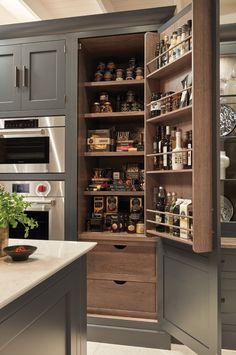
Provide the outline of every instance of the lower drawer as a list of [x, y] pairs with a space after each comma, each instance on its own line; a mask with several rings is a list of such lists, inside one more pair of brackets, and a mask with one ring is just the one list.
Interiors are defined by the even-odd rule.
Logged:
[[156, 248], [148, 246], [134, 246], [128, 243], [123, 245], [99, 244], [87, 255], [87, 273], [89, 279], [113, 279], [112, 276], [116, 278], [128, 281], [147, 282], [156, 282]]
[[88, 310], [90, 313], [113, 314], [128, 316], [129, 315], [139, 317], [155, 318], [157, 310], [156, 307], [156, 283], [132, 282], [128, 281], [94, 280], [89, 279], [88, 282]]

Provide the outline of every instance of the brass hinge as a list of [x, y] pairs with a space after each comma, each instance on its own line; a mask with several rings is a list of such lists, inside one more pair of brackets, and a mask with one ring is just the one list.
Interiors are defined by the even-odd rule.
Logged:
[[64, 53], [66, 53], [66, 45], [64, 45]]
[[78, 47], [80, 51], [82, 48], [82, 44], [80, 42]]

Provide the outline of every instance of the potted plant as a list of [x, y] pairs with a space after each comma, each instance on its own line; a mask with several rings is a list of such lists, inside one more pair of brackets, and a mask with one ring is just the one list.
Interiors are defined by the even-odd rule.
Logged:
[[28, 237], [30, 229], [35, 229], [33, 228], [38, 227], [38, 223], [32, 218], [28, 217], [25, 211], [31, 204], [23, 199], [25, 197], [16, 193], [10, 193], [5, 191], [4, 186], [0, 185], [0, 257], [4, 256], [3, 248], [8, 245], [9, 231], [9, 226], [16, 228], [19, 222], [23, 225], [25, 231], [24, 238]]

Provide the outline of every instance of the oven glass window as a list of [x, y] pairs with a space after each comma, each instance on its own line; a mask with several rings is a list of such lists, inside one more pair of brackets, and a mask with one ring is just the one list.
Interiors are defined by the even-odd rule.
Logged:
[[0, 164], [23, 164], [27, 163], [30, 164], [45, 163], [49, 163], [49, 137], [26, 137], [24, 138], [0, 138]]
[[[27, 215], [30, 217], [34, 218], [38, 223], [38, 228], [34, 228], [34, 229], [29, 231], [29, 237], [25, 240], [31, 239], [48, 240], [49, 238], [49, 212], [47, 211], [27, 211]], [[9, 232], [9, 237], [12, 238], [17, 238], [21, 239], [24, 238], [24, 228], [22, 224], [18, 224], [17, 228], [14, 228], [10, 227]]]

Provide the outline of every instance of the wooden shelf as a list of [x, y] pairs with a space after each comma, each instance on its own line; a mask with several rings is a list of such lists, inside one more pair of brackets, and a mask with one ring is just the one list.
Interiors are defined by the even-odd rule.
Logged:
[[105, 118], [110, 120], [111, 119], [126, 119], [128, 118], [133, 119], [140, 118], [138, 119], [143, 119], [144, 117], [144, 111], [130, 111], [128, 112], [114, 112], [108, 113], [110, 112], [98, 113], [88, 113], [81, 115], [82, 118], [87, 119], [103, 119]]
[[193, 241], [190, 239], [185, 239], [178, 237], [172, 236], [167, 233], [154, 231], [155, 230], [147, 230], [146, 233], [154, 236], [157, 237], [165, 238], [166, 239], [179, 242], [185, 244], [193, 246]]
[[102, 241], [100, 240], [107, 241], [124, 241], [124, 242], [128, 241], [141, 242], [139, 241], [146, 242], [153, 242], [153, 238], [148, 237], [143, 234], [131, 234], [124, 232], [118, 233], [114, 233], [103, 231], [105, 232], [82, 232], [79, 236], [79, 240], [87, 240]]
[[142, 151], [133, 151], [131, 152], [85, 152], [84, 155], [86, 157], [123, 157], [128, 156], [126, 157], [139, 156], [144, 156], [144, 152]]
[[132, 80], [112, 81], [108, 81], [90, 82], [86, 82], [84, 83], [84, 87], [92, 90], [95, 89], [103, 89], [103, 88], [107, 90], [118, 91], [126, 89], [132, 86], [133, 87], [143, 87], [144, 85], [144, 79], [142, 80]]
[[85, 191], [84, 194], [86, 196], [144, 196], [144, 191]]
[[191, 169], [184, 169], [182, 170], [160, 170], [146, 171], [147, 174], [169, 174], [184, 173], [192, 173], [193, 170]]
[[192, 105], [181, 108], [177, 110], [169, 112], [165, 114], [160, 115], [155, 117], [150, 118], [145, 121], [148, 123], [153, 123], [153, 124], [157, 123], [166, 122], [169, 120], [171, 120], [179, 118], [186, 118], [186, 116], [191, 114], [192, 112]]
[[152, 72], [145, 77], [148, 79], [158, 79], [164, 77], [166, 77], [172, 75], [176, 72], [180, 71], [182, 69], [186, 69], [186, 67], [190, 66], [192, 61], [192, 51], [189, 51], [181, 57], [174, 61]]

